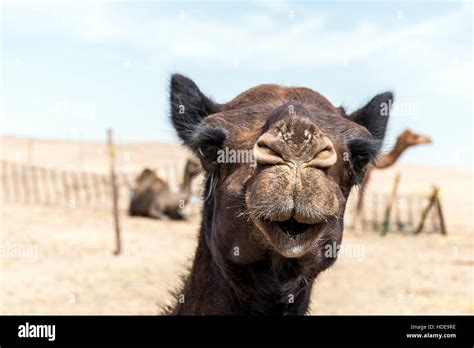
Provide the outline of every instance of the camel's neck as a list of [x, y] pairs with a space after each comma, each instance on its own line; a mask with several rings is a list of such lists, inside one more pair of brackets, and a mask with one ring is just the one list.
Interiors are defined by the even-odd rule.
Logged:
[[178, 303], [173, 314], [186, 315], [228, 315], [232, 314], [241, 315], [252, 314], [259, 315], [304, 315], [308, 307], [313, 279], [303, 275], [301, 267], [296, 260], [288, 259], [271, 253], [265, 258], [252, 264], [238, 265], [220, 260], [215, 260], [206, 241], [206, 233], [209, 233], [207, 222], [212, 224], [212, 220], [204, 214], [197, 250], [192, 268], [181, 294], [178, 294]]
[[191, 190], [191, 184], [192, 180], [190, 176], [185, 173], [183, 177], [183, 179], [181, 187], [181, 192], [185, 194], [189, 194]]
[[407, 146], [403, 144], [397, 142], [395, 146], [390, 152], [379, 155], [376, 160], [375, 167], [379, 169], [385, 168], [390, 166], [394, 164], [405, 150], [407, 149]]
[[195, 175], [194, 175], [187, 170], [188, 168], [186, 167], [184, 172], [183, 177], [181, 188], [181, 192], [187, 196], [189, 196], [191, 192], [191, 188], [193, 179]]

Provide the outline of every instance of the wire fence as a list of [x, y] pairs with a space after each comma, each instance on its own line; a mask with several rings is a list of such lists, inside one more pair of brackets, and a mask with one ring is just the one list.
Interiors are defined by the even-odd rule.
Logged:
[[[42, 167], [9, 161], [1, 160], [0, 174], [1, 178], [1, 194], [3, 202], [7, 203], [30, 204], [75, 207], [108, 208], [112, 206], [112, 196], [110, 178], [108, 174], [88, 172], [70, 171]], [[119, 193], [119, 207], [125, 210], [128, 206], [132, 187], [139, 172], [120, 172], [115, 174]], [[179, 173], [175, 167], [168, 166], [156, 171], [159, 175], [167, 181], [172, 189], [177, 190]]]
[[[7, 203], [30, 204], [57, 206], [93, 208], [112, 208], [112, 196], [110, 178], [109, 174], [87, 172], [71, 171], [40, 167], [11, 161], [1, 160], [1, 194], [3, 202]], [[386, 209], [390, 199], [390, 194], [371, 193], [366, 195], [365, 206], [360, 216], [356, 217], [356, 195], [349, 200], [345, 216], [346, 227], [378, 231], [383, 228], [383, 224], [387, 222]], [[395, 201], [391, 209], [388, 229], [405, 232], [409, 232], [416, 228], [423, 210], [428, 203], [430, 197], [416, 194], [397, 194]], [[116, 178], [119, 197], [118, 203], [121, 210], [128, 209], [132, 187], [139, 172], [116, 172]], [[157, 174], [167, 182], [172, 190], [176, 191], [179, 187], [182, 169], [171, 165], [156, 169]], [[435, 213], [431, 212], [427, 215], [424, 230], [432, 232], [437, 232], [441, 229]], [[192, 190], [196, 198], [199, 194], [198, 181]]]
[[[384, 223], [389, 224], [385, 227], [390, 231], [395, 231], [411, 233], [419, 226], [424, 211], [429, 203], [430, 199], [429, 195], [415, 194], [403, 194], [397, 193], [395, 200], [391, 206], [389, 215], [387, 218], [387, 207], [389, 206], [390, 194], [385, 194], [372, 192], [366, 194], [364, 208], [358, 217], [356, 213], [357, 199], [357, 193], [349, 200], [346, 210], [345, 218], [346, 226], [353, 229], [369, 230], [381, 232], [384, 228]], [[423, 230], [426, 232], [441, 232], [441, 227], [439, 219], [435, 211], [431, 210], [427, 214]]]

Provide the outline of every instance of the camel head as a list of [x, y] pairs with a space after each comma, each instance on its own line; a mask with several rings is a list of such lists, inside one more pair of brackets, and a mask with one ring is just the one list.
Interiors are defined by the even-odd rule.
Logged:
[[156, 176], [157, 177], [155, 172], [152, 170], [148, 168], [146, 168], [142, 170], [142, 171], [136, 179], [135, 182], [137, 186], [148, 180], [155, 180]]
[[191, 187], [192, 180], [198, 175], [199, 175], [202, 169], [200, 164], [198, 160], [196, 158], [192, 157], [191, 156], [186, 162], [184, 170], [182, 184], [180, 189], [184, 192], [190, 191]]
[[168, 185], [165, 181], [158, 177], [155, 171], [148, 168], [145, 168], [138, 176], [135, 181], [135, 186], [133, 189], [135, 193], [141, 192], [152, 187], [157, 193], [165, 189], [169, 189]]
[[407, 129], [404, 131], [398, 136], [397, 141], [397, 145], [407, 148], [408, 147], [421, 144], [431, 144], [431, 138], [427, 136], [418, 134], [413, 132], [409, 129]]
[[327, 245], [339, 245], [342, 239], [344, 210], [351, 188], [361, 182], [368, 164], [378, 155], [388, 120], [388, 109], [392, 103], [392, 94], [388, 92], [376, 96], [365, 106], [348, 116], [342, 108], [333, 106], [326, 98], [308, 88], [289, 88], [276, 85], [261, 85], [244, 92], [228, 103], [219, 105], [203, 94], [193, 81], [181, 75], [173, 75], [171, 82], [171, 118], [174, 126], [183, 142], [200, 160], [206, 176], [203, 224], [206, 234], [206, 241], [214, 257], [219, 257], [241, 264], [255, 262], [271, 254], [304, 261], [318, 272], [326, 268], [335, 261], [335, 255], [327, 256]]

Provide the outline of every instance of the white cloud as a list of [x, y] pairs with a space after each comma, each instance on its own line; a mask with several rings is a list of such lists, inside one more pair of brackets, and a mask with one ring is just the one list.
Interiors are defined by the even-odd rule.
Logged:
[[[311, 69], [325, 67], [366, 67], [376, 75], [381, 85], [403, 91], [408, 95], [416, 95], [418, 90], [432, 89], [434, 94], [464, 94], [472, 92], [471, 78], [465, 73], [472, 70], [472, 52], [464, 47], [456, 47], [456, 39], [470, 29], [472, 4], [461, 4], [453, 10], [437, 17], [426, 18], [413, 24], [404, 24], [404, 18], [395, 29], [380, 21], [361, 21], [344, 29], [328, 27], [332, 19], [329, 15], [305, 13], [304, 19], [297, 10], [294, 20], [288, 16], [288, 3], [258, 2], [264, 10], [249, 11], [243, 15], [232, 17], [232, 21], [204, 11], [196, 11], [193, 4], [187, 3], [176, 7], [176, 12], [164, 11], [153, 2], [153, 16], [135, 11], [124, 11], [115, 4], [102, 1], [86, 4], [72, 1], [64, 5], [11, 4], [4, 12], [4, 30], [32, 33], [53, 33], [65, 36], [69, 39], [100, 44], [112, 42], [144, 50], [148, 56], [148, 65], [161, 70], [181, 64], [193, 62], [226, 68], [243, 66], [251, 70], [290, 70], [294, 67]], [[352, 102], [346, 99], [345, 104], [352, 107]]]
[[[128, 15], [115, 9], [114, 4], [95, 2], [86, 6], [74, 1], [70, 4], [50, 6], [24, 5], [6, 7], [4, 29], [28, 32], [48, 32], [61, 33], [79, 40], [91, 42], [120, 42], [147, 50], [152, 54], [171, 61], [205, 59], [211, 64], [218, 64], [231, 67], [237, 59], [258, 69], [277, 69], [288, 66], [310, 67], [368, 60], [376, 53], [385, 52], [392, 61], [396, 55], [403, 59], [417, 52], [425, 53], [421, 46], [434, 55], [430, 59], [436, 64], [436, 55], [445, 54], [436, 40], [440, 37], [445, 37], [465, 28], [471, 17], [471, 6], [467, 4], [453, 12], [412, 25], [408, 25], [402, 30], [384, 27], [382, 23], [363, 22], [345, 30], [329, 30], [326, 26], [328, 19], [319, 15], [306, 14], [303, 20], [298, 15], [292, 20], [284, 13], [288, 11], [285, 3], [264, 2], [272, 10], [251, 13], [237, 21], [227, 22], [223, 19], [207, 16], [194, 15], [187, 11], [182, 15], [165, 13], [152, 18]], [[425, 58], [412, 56], [412, 60]]]
[[472, 4], [461, 4], [450, 12], [411, 24], [404, 24], [403, 19], [395, 29], [379, 21], [362, 21], [344, 29], [328, 27], [332, 18], [322, 13], [315, 14], [305, 13], [304, 19], [297, 11], [294, 20], [288, 16], [289, 6], [284, 2], [258, 2], [261, 8], [228, 19], [203, 11], [195, 11], [194, 4], [185, 3], [174, 12], [161, 10], [160, 6], [153, 2], [153, 15], [122, 9], [128, 4], [103, 1], [87, 3], [70, 1], [66, 4], [8, 3], [4, 7], [3, 28], [6, 32], [13, 31], [31, 33], [51, 33], [64, 36], [69, 39], [100, 44], [113, 42], [147, 51], [148, 64], [162, 68], [193, 62], [226, 68], [235, 68], [237, 64], [251, 70], [289, 70], [294, 67], [312, 69], [326, 66], [339, 67], [367, 66], [378, 75], [379, 81], [392, 88], [401, 87], [407, 91], [406, 81], [411, 80], [409, 87], [421, 89], [429, 85], [440, 92], [463, 93], [472, 91], [471, 78], [464, 72], [472, 70], [472, 50], [457, 46], [456, 40], [472, 27]]

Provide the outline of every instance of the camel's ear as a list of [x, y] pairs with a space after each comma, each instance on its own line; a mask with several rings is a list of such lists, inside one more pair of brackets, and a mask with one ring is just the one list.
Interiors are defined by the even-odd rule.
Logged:
[[171, 112], [171, 118], [173, 125], [184, 144], [188, 147], [200, 158], [204, 168], [208, 170], [208, 165], [214, 162], [217, 157], [217, 151], [222, 145], [226, 137], [224, 131], [202, 123], [203, 119], [209, 115], [220, 111], [220, 105], [214, 102], [203, 94], [192, 80], [180, 74], [173, 74], [171, 80], [170, 92]]
[[353, 121], [365, 127], [372, 135], [376, 139], [383, 140], [387, 126], [391, 107], [393, 102], [393, 92], [384, 92], [386, 93], [379, 94], [374, 97], [363, 107], [349, 115], [349, 118]]
[[187, 145], [195, 129], [201, 122], [208, 115], [219, 111], [219, 105], [215, 103], [203, 94], [192, 80], [180, 74], [173, 74], [171, 78], [170, 88], [171, 118], [173, 125], [179, 136], [184, 142]]

